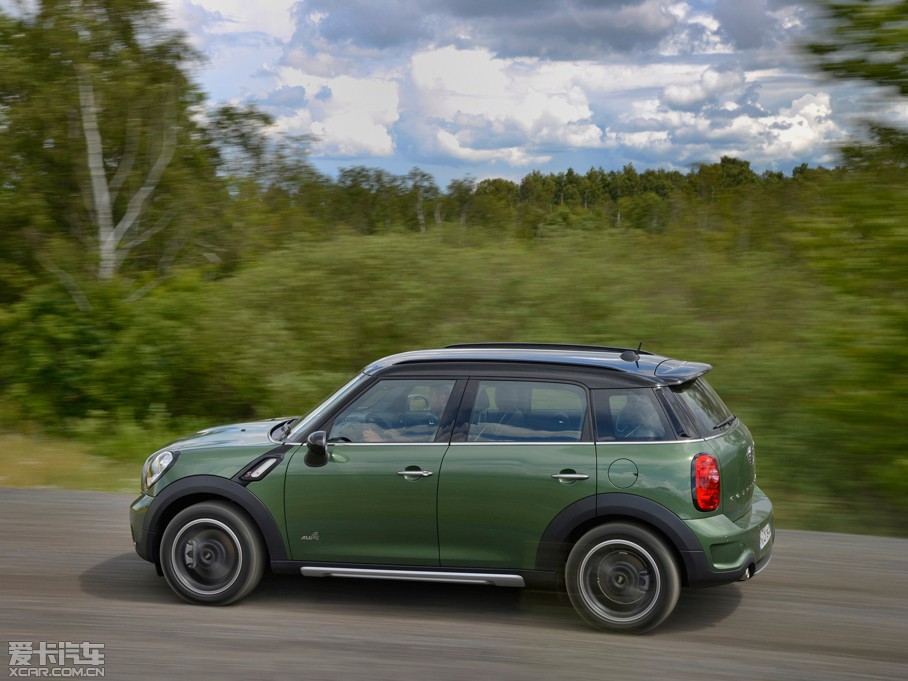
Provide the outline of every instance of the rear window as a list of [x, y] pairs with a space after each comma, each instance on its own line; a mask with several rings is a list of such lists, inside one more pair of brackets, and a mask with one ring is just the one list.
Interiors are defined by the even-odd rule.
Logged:
[[693, 381], [672, 388], [673, 392], [680, 397], [694, 418], [696, 425], [702, 434], [706, 435], [714, 433], [718, 424], [730, 425], [733, 421], [731, 413], [711, 386], [702, 378], [698, 378]]

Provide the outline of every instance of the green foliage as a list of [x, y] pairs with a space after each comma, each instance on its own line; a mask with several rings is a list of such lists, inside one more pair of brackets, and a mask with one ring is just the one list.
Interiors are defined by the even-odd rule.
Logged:
[[809, 44], [808, 49], [815, 59], [816, 65], [823, 71], [837, 78], [861, 80], [896, 89], [901, 96], [908, 96], [908, 10], [905, 3], [888, 0], [860, 0], [848, 2], [841, 0], [814, 0], [824, 17], [826, 31], [823, 38]]
[[[879, 126], [876, 147], [854, 146], [840, 169], [798, 167], [790, 174], [755, 174], [746, 160], [725, 157], [687, 172], [647, 169], [530, 172], [521, 180], [457, 178], [444, 191], [419, 167], [402, 176], [366, 167], [345, 168], [335, 181], [317, 174], [305, 157], [306, 141], [274, 137], [268, 117], [252, 108], [221, 107], [203, 124], [189, 113], [202, 99], [183, 69], [191, 54], [178, 37], [149, 29], [159, 7], [148, 0], [94, 0], [80, 4], [46, 0], [35, 17], [20, 22], [0, 14], [0, 424], [11, 430], [66, 433], [111, 458], [139, 458], [180, 433], [222, 421], [303, 413], [374, 358], [397, 351], [456, 342], [524, 340], [635, 345], [716, 365], [711, 381], [757, 436], [760, 483], [776, 501], [782, 523], [815, 528], [907, 532], [908, 464], [904, 451], [908, 317], [908, 260], [906, 137]], [[97, 211], [86, 189], [90, 184], [79, 63], [90, 71], [104, 145], [104, 177], [113, 193], [113, 216], [122, 216], [160, 154], [161, 134], [170, 119], [178, 130], [174, 153], [111, 277], [99, 282]], [[905, 25], [882, 15], [904, 11], [901, 3], [835, 3], [840, 28], [830, 41], [860, 39], [849, 49], [816, 49], [831, 73], [895, 84], [894, 62], [871, 57], [879, 40], [891, 54]], [[77, 8], [93, 7], [92, 44], [72, 30]]]
[[63, 430], [69, 436], [89, 447], [92, 454], [116, 461], [129, 461], [140, 463], [152, 453], [168, 442], [212, 425], [210, 420], [179, 418], [173, 417], [163, 405], [151, 404], [143, 418], [136, 418], [127, 409], [110, 412], [99, 410], [90, 411], [86, 416], [68, 422]]
[[892, 165], [903, 168], [908, 166], [908, 131], [901, 122], [894, 127], [881, 104], [886, 100], [879, 93], [893, 93], [903, 98], [908, 96], [908, 4], [902, 1], [882, 0], [813, 0], [820, 19], [814, 40], [804, 45], [807, 55], [817, 69], [833, 78], [872, 86], [866, 92], [866, 139], [849, 142], [842, 150], [846, 165], [865, 168]]
[[801, 169], [793, 178], [753, 179], [708, 193], [673, 191], [666, 199], [651, 191], [619, 197], [614, 213], [557, 203], [546, 209], [521, 205], [516, 187], [489, 183], [473, 196], [461, 187], [469, 216], [484, 210], [486, 225], [452, 214], [452, 221], [428, 225], [425, 234], [403, 227], [369, 235], [290, 224], [248, 196], [236, 198], [286, 234], [278, 248], [261, 247], [237, 260], [232, 274], [211, 278], [204, 269], [189, 269], [129, 303], [120, 289], [98, 285], [86, 290], [95, 305], [81, 312], [63, 287], [49, 281], [31, 286], [17, 302], [0, 307], [0, 416], [8, 426], [38, 420], [48, 429], [68, 432], [111, 457], [136, 456], [138, 442], [151, 449], [181, 432], [224, 421], [304, 412], [375, 357], [411, 348], [480, 340], [527, 340], [628, 344], [716, 365], [712, 382], [757, 435], [761, 485], [786, 502], [778, 510], [783, 521], [806, 527], [861, 529], [853, 519], [874, 517], [876, 529], [903, 533], [899, 520], [908, 510], [902, 436], [907, 382], [897, 369], [906, 360], [905, 179], [903, 175], [853, 170], [848, 173]]
[[79, 310], [65, 291], [52, 284], [41, 284], [31, 289], [21, 300], [5, 309], [0, 317], [0, 387], [2, 387], [5, 419], [14, 422], [34, 420], [45, 421], [58, 417], [81, 416], [86, 410], [97, 406], [90, 394], [90, 376], [96, 363], [111, 347], [118, 331], [127, 321], [116, 308], [116, 303], [89, 311]]

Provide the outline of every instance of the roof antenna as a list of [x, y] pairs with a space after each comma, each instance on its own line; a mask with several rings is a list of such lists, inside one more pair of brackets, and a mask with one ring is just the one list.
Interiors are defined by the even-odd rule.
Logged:
[[629, 349], [625, 350], [621, 353], [620, 358], [624, 361], [630, 362], [634, 362], [639, 369], [639, 361], [640, 357], [639, 353], [642, 348], [643, 342], [644, 341], [640, 341], [636, 350]]

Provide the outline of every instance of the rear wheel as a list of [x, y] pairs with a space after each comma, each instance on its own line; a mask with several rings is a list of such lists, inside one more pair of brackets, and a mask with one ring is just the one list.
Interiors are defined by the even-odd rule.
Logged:
[[565, 583], [570, 600], [579, 614], [592, 626], [603, 630], [641, 632], [655, 627], [665, 620], [675, 607], [680, 593], [680, 577], [675, 561], [665, 542], [653, 533], [637, 525], [622, 523], [609, 523], [590, 530], [577, 541], [570, 553], [565, 569]]
[[239, 600], [253, 590], [260, 580], [264, 570], [265, 554], [257, 529], [244, 513], [224, 502], [204, 502], [189, 507], [177, 514], [166, 527], [161, 541], [160, 556], [162, 570], [169, 585], [180, 597], [190, 602], [223, 605]]

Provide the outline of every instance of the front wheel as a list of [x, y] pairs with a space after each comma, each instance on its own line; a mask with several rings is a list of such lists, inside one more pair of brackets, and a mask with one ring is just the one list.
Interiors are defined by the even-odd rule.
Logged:
[[257, 529], [243, 512], [224, 502], [203, 502], [189, 507], [178, 513], [167, 526], [162, 537], [160, 552], [161, 567], [168, 585], [182, 598], [190, 602], [223, 605], [236, 601], [251, 592], [261, 579], [264, 569], [265, 553]]
[[643, 527], [624, 523], [609, 523], [590, 530], [577, 541], [570, 553], [565, 568], [565, 585], [572, 604], [583, 619], [596, 628], [613, 631], [640, 632], [654, 628], [666, 619], [675, 607], [680, 593], [680, 577], [674, 558], [663, 540]]

